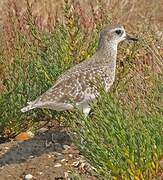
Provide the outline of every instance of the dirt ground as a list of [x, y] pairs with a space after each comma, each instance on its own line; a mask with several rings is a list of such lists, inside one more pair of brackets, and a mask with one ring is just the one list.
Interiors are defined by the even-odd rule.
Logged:
[[40, 180], [46, 180], [79, 179], [86, 180], [84, 179], [96, 180], [95, 176], [91, 175], [91, 168], [89, 165], [80, 154], [79, 152], [72, 143], [70, 137], [66, 131], [63, 127], [55, 127], [48, 129], [44, 128], [43, 132], [39, 132], [32, 138], [24, 141], [20, 141], [12, 140], [6, 143], [0, 144], [0, 180], [23, 180], [23, 179], [27, 180], [31, 178], [27, 178], [32, 175], [31, 179]]

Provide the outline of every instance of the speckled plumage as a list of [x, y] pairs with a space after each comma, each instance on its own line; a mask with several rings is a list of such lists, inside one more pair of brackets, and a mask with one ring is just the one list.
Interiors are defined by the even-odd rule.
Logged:
[[[21, 109], [22, 112], [25, 112], [35, 108], [45, 108], [52, 109], [58, 111], [68, 110], [73, 109], [73, 102], [80, 107], [86, 115], [89, 113], [90, 109], [89, 105], [91, 101], [92, 101], [98, 96], [98, 92], [96, 87], [98, 86], [99, 82], [103, 84], [106, 90], [108, 91], [110, 87], [113, 83], [115, 78], [116, 60], [117, 54], [117, 49], [118, 43], [124, 40], [127, 36], [123, 27], [121, 26], [113, 25], [111, 26], [107, 26], [101, 31], [99, 40], [99, 44], [96, 53], [89, 59], [77, 65], [70, 69], [60, 76], [56, 82], [53, 87], [52, 87], [34, 101], [29, 103], [29, 105]], [[116, 30], [122, 31], [122, 35], [116, 34]]]

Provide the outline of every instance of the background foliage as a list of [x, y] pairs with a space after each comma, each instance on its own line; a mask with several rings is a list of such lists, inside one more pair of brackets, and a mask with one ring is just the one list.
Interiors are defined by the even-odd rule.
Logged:
[[162, 35], [159, 29], [161, 22], [159, 19], [162, 5], [153, 1], [149, 3], [142, 1], [135, 1], [131, 3], [127, 0], [110, 2], [100, 1], [90, 3], [86, 2], [82, 3], [75, 1], [70, 2], [66, 0], [60, 4], [58, 12], [55, 8], [55, 13], [50, 5], [51, 1], [46, 2], [45, 7], [49, 10], [41, 14], [37, 13], [36, 9], [38, 2], [26, 0], [21, 7], [17, 1], [7, 1], [4, 6], [9, 8], [3, 15], [3, 25], [1, 33], [0, 60], [1, 93], [0, 98], [0, 126], [1, 138], [8, 138], [13, 136], [21, 131], [31, 128], [37, 121], [46, 117], [50, 119], [56, 119], [57, 113], [46, 110], [35, 110], [28, 113], [21, 113], [20, 110], [27, 102], [34, 99], [45, 91], [50, 87], [60, 74], [74, 65], [88, 58], [94, 53], [97, 46], [98, 33], [105, 24], [118, 21], [122, 24], [126, 25], [126, 29], [130, 30], [139, 36], [139, 42], [135, 44], [131, 44], [123, 43], [119, 48], [119, 53], [117, 63], [117, 68], [116, 81], [109, 94], [101, 90], [101, 96], [92, 106], [92, 114], [86, 119], [77, 109], [76, 113], [63, 115], [68, 120], [71, 132], [76, 132], [77, 137], [82, 137], [83, 143], [74, 136], [74, 140], [77, 145], [90, 164], [94, 166], [100, 178], [114, 178], [149, 179], [155, 176], [160, 171], [159, 160], [162, 154], [163, 138], [162, 130], [163, 126], [163, 67]]

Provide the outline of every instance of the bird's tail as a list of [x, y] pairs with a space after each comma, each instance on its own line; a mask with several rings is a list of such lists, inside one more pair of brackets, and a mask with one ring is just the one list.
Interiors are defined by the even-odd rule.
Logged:
[[32, 102], [28, 102], [29, 105], [24, 107], [24, 108], [21, 109], [21, 112], [26, 112], [31, 110], [37, 107], [35, 106], [34, 105]]

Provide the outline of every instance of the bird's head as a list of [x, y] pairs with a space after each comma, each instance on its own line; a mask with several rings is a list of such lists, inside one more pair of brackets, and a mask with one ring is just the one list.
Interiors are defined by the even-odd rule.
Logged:
[[128, 40], [137, 41], [138, 39], [127, 34], [123, 26], [115, 25], [108, 25], [101, 31], [100, 36], [100, 38], [99, 45], [102, 46], [109, 44], [119, 45], [117, 44], [121, 42], [121, 41]]

